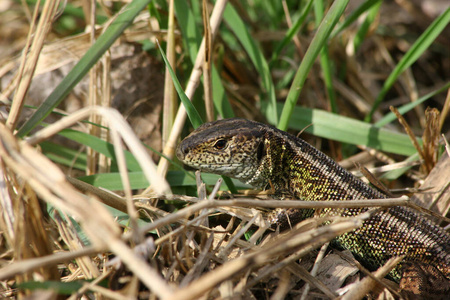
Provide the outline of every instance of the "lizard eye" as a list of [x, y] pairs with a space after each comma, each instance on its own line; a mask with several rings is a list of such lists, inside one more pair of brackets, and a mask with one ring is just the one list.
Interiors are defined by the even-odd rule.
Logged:
[[225, 148], [227, 144], [227, 140], [223, 139], [220, 139], [215, 142], [214, 147], [219, 150], [223, 149]]

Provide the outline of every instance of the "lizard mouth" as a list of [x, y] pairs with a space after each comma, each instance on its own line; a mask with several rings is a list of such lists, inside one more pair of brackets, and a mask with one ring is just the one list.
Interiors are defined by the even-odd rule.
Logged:
[[191, 167], [199, 170], [213, 173], [217, 173], [222, 174], [230, 172], [228, 171], [239, 169], [245, 167], [241, 164], [234, 164], [230, 163], [216, 164], [215, 162], [214, 166], [213, 166], [209, 164], [199, 164], [186, 162], [185, 164], [187, 164]]
[[192, 162], [184, 161], [182, 162], [190, 168], [190, 169], [199, 170], [202, 172], [211, 173], [215, 174], [228, 176], [233, 177], [240, 179], [242, 174], [246, 168], [246, 165], [242, 163], [233, 163], [225, 162], [219, 163], [215, 162], [214, 164], [196, 163]]

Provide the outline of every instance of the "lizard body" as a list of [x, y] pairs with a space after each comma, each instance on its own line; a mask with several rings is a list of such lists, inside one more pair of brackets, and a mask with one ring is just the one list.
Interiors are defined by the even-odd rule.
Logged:
[[[278, 195], [289, 195], [294, 198], [307, 201], [316, 200], [334, 201], [341, 200], [386, 198], [385, 195], [373, 189], [352, 175], [327, 156], [298, 137], [264, 124], [248, 120], [234, 118], [203, 124], [181, 142], [177, 150], [177, 156], [183, 163], [202, 171], [233, 177], [258, 188], [265, 188], [271, 185]], [[450, 279], [450, 234], [411, 209], [402, 207], [394, 207], [377, 212], [358, 229], [337, 237], [335, 241], [339, 246], [350, 250], [369, 265], [380, 266], [393, 256], [405, 255], [405, 261], [416, 261], [434, 266], [448, 279]], [[340, 209], [339, 214], [343, 216], [352, 216], [368, 210], [363, 208]], [[390, 275], [398, 280], [399, 275], [397, 270], [393, 270]], [[284, 215], [279, 214], [275, 222], [281, 223]], [[299, 213], [302, 218], [310, 216], [309, 212]], [[330, 213], [330, 208], [320, 213]]]

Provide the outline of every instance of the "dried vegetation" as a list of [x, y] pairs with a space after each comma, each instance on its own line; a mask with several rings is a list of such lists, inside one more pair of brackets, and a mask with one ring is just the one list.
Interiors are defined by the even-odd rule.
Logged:
[[[383, 278], [398, 261], [393, 260], [364, 280], [360, 279], [367, 271], [346, 252], [326, 249], [333, 237], [358, 227], [368, 214], [349, 219], [317, 218], [304, 221], [285, 233], [275, 234], [266, 221], [271, 208], [282, 206], [264, 194], [242, 193], [234, 195], [224, 192], [221, 179], [205, 176], [206, 186], [201, 179], [178, 170], [168, 171], [171, 161], [161, 158], [160, 151], [170, 160], [186, 122], [184, 106], [177, 108], [177, 95], [156, 46], [156, 39], [164, 44], [167, 57], [183, 82], [188, 98], [208, 103], [196, 105], [208, 119], [230, 116], [230, 109], [238, 116], [254, 119], [271, 119], [263, 108], [270, 98], [263, 72], [238, 42], [230, 37], [232, 24], [220, 31], [224, 1], [216, 1], [204, 45], [194, 58], [183, 26], [187, 26], [180, 12], [174, 17], [173, 1], [157, 1], [147, 10], [143, 9], [117, 40], [113, 39], [98, 62], [87, 66], [89, 73], [79, 84], [60, 95], [60, 101], [48, 102], [61, 87], [61, 80], [70, 81], [77, 63], [115, 20], [120, 8], [128, 2], [74, 1], [67, 3], [49, 0], [38, 6], [33, 2], [5, 0], [0, 3], [0, 195], [1, 199], [0, 236], [0, 297], [25, 299], [67, 297], [71, 299], [320, 299], [335, 298], [348, 289], [347, 299], [362, 298], [365, 294], [385, 300], [399, 297], [398, 284]], [[435, 212], [435, 216], [447, 216], [450, 206], [450, 160], [442, 147], [449, 138], [448, 122], [450, 66], [449, 24], [413, 65], [404, 72], [373, 113], [373, 120], [378, 121], [387, 115], [391, 106], [397, 107], [420, 100], [423, 95], [434, 94], [428, 100], [405, 113], [397, 113], [400, 122], [392, 122], [387, 127], [390, 131], [407, 132], [418, 155], [405, 160], [404, 153], [387, 154], [367, 147], [364, 141], [353, 141], [364, 150], [341, 162], [351, 170], [355, 161], [382, 173], [391, 172], [389, 188], [414, 187], [412, 201]], [[314, 109], [339, 110], [339, 115], [359, 120], [371, 112], [385, 80], [411, 45], [443, 11], [449, 13], [448, 3], [429, 1], [385, 1], [372, 19], [370, 10], [328, 42], [328, 59], [333, 62], [332, 91], [326, 87], [326, 76], [318, 61], [313, 65], [301, 95], [300, 105]], [[258, 0], [253, 8], [233, 0], [236, 10], [268, 60], [292, 23], [280, 9], [281, 19], [273, 22], [274, 14]], [[273, 97], [283, 103], [295, 72], [316, 31], [313, 13], [309, 13], [302, 27], [276, 61], [270, 63], [270, 73], [276, 88]], [[338, 160], [356, 152], [356, 147], [348, 147], [316, 137], [316, 121], [303, 137]], [[195, 93], [202, 72], [209, 74], [213, 61], [218, 69], [227, 100], [212, 105], [211, 79], [205, 75], [203, 91]], [[21, 131], [43, 103], [51, 106], [43, 123], [35, 122], [28, 132]], [[302, 7], [282, 1], [287, 13], [296, 17], [309, 1], [302, 1]], [[374, 202], [377, 206], [406, 205], [411, 202], [399, 197], [388, 202]], [[365, 1], [351, 1], [342, 20]], [[301, 207], [306, 204], [292, 201], [284, 204], [288, 207]], [[358, 29], [366, 24], [368, 30], [361, 40]], [[94, 14], [102, 25], [90, 26]], [[335, 140], [349, 142], [337, 132]], [[191, 4], [194, 11], [203, 7], [196, 2]], [[261, 22], [254, 16], [261, 12]]]

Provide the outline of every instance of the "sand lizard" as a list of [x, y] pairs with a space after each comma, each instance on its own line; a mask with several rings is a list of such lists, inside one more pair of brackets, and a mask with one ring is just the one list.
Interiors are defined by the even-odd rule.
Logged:
[[[234, 118], [203, 124], [182, 141], [177, 150], [177, 157], [187, 165], [205, 172], [214, 173], [236, 178], [255, 187], [266, 189], [270, 185], [279, 193], [288, 194], [297, 199], [306, 200], [342, 200], [387, 198], [384, 194], [372, 188], [345, 170], [329, 157], [298, 137], [264, 124], [249, 120]], [[434, 266], [448, 279], [450, 279], [450, 234], [411, 209], [402, 207], [393, 207], [376, 213], [358, 229], [338, 237], [335, 242], [341, 247], [351, 250], [355, 255], [369, 265], [380, 266], [393, 256], [406, 255], [405, 261], [416, 261]], [[342, 209], [341, 216], [353, 216], [368, 209]], [[390, 275], [398, 280], [398, 273], [395, 269]], [[275, 222], [283, 222], [281, 213]]]

